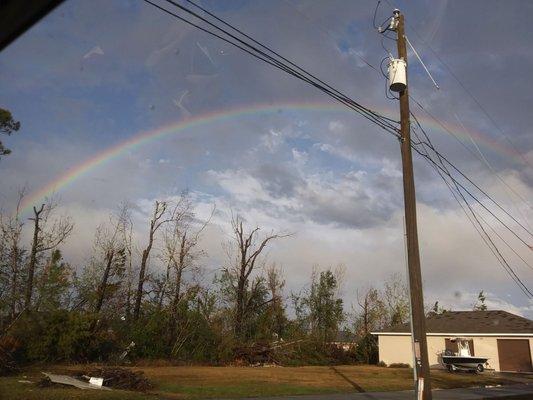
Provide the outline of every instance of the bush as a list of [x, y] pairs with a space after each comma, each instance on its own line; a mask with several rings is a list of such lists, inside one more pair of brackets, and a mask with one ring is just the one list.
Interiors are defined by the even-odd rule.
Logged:
[[387, 364], [383, 361], [379, 361], [377, 364], [378, 367], [387, 367]]
[[[136, 321], [132, 321], [128, 326], [124, 326], [129, 332], [129, 339], [136, 344], [130, 355], [141, 358], [168, 358], [171, 351], [171, 346], [169, 343], [169, 324], [167, 315], [163, 312], [153, 312], [148, 316], [142, 317]], [[128, 332], [124, 332], [127, 336]]]
[[356, 360], [360, 363], [371, 364], [378, 364], [379, 353], [378, 348], [377, 339], [374, 335], [368, 334], [360, 339], [357, 343], [355, 351], [355, 356]]
[[119, 348], [113, 331], [101, 327], [98, 332], [92, 332], [91, 327], [94, 321], [91, 315], [63, 310], [50, 312], [28, 313], [21, 318], [13, 328], [12, 334], [22, 345], [21, 351], [18, 355], [18, 362], [39, 361], [51, 362], [56, 361], [104, 361]]
[[411, 368], [409, 364], [403, 363], [392, 363], [387, 367], [392, 368]]

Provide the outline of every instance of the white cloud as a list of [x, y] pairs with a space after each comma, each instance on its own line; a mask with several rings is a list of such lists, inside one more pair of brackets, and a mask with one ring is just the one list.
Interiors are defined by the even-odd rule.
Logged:
[[280, 145], [284, 142], [283, 134], [281, 131], [277, 131], [271, 128], [268, 133], [261, 136], [260, 140], [262, 145], [268, 149], [272, 153], [278, 149]]
[[335, 120], [331, 121], [330, 121], [328, 125], [329, 130], [334, 133], [343, 133], [345, 128], [344, 124], [341, 121]]
[[309, 158], [309, 156], [307, 152], [303, 151], [299, 151], [298, 149], [294, 148], [291, 150], [294, 161], [297, 166], [300, 167], [304, 166], [307, 162]]

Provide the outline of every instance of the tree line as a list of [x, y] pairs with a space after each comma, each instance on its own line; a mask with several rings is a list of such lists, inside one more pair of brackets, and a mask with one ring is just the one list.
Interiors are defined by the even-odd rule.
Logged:
[[201, 246], [201, 238], [210, 221], [197, 219], [194, 202], [186, 192], [176, 199], [154, 201], [152, 212], [147, 221], [146, 237], [141, 240], [134, 235], [132, 208], [124, 204], [96, 229], [89, 258], [81, 265], [74, 266], [64, 259], [61, 250], [66, 247], [75, 227], [72, 219], [60, 214], [57, 202], [50, 200], [32, 208], [32, 215], [23, 219], [19, 211], [25, 192], [20, 191], [17, 212], [12, 215], [0, 213], [0, 346], [8, 347], [21, 362], [110, 360], [129, 348], [130, 357], [165, 358], [186, 362], [225, 363], [234, 361], [239, 349], [259, 343], [284, 343], [292, 349], [285, 355], [286, 362], [331, 362], [338, 352], [337, 342], [360, 343], [350, 356], [359, 362], [377, 362], [376, 344], [369, 333], [387, 325], [406, 322], [409, 314], [407, 291], [402, 279], [393, 274], [379, 289], [370, 286], [352, 294], [355, 306], [347, 310], [340, 292], [344, 271], [343, 267], [329, 268], [310, 267], [308, 282], [300, 291], [287, 293], [283, 269], [269, 260], [267, 251], [272, 242], [285, 240], [291, 233], [265, 231], [259, 227], [251, 227], [239, 216], [231, 215], [231, 238], [224, 243], [225, 261], [213, 275], [206, 267], [207, 253]]

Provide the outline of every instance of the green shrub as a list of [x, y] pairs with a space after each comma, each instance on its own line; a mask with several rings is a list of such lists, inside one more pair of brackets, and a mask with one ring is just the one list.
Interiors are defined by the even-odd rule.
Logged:
[[355, 356], [356, 360], [360, 363], [371, 364], [378, 364], [379, 353], [378, 348], [377, 339], [374, 335], [368, 334], [360, 339], [357, 343], [355, 351]]
[[392, 368], [410, 368], [410, 365], [405, 363], [392, 363], [387, 367]]
[[48, 312], [28, 313], [21, 317], [12, 330], [12, 335], [23, 344], [18, 362], [37, 361], [51, 362], [56, 361], [104, 361], [118, 348], [116, 338], [112, 331], [101, 327], [97, 332], [90, 331], [94, 318], [90, 315], [62, 310]]

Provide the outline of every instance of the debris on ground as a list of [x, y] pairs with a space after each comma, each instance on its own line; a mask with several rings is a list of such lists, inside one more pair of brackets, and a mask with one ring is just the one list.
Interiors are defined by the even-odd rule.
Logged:
[[261, 342], [250, 344], [252, 345], [238, 347], [234, 349], [234, 363], [237, 365], [244, 365], [258, 367], [264, 367], [279, 366], [284, 358], [291, 352], [291, 347], [303, 341], [302, 339], [291, 341], [290, 342], [276, 341], [271, 343], [267, 342]]
[[89, 384], [95, 385], [101, 387], [103, 386], [103, 382], [104, 382], [103, 378], [91, 377], [89, 377]]
[[109, 388], [92, 384], [82, 380], [66, 375], [61, 375], [43, 372], [46, 378], [45, 378], [39, 382], [39, 386], [42, 387], [52, 386], [52, 384], [58, 384], [76, 387], [80, 389], [98, 389], [111, 390]]
[[125, 359], [128, 354], [135, 346], [135, 342], [132, 341], [126, 348], [123, 352], [119, 357], [120, 362], [121, 361]]
[[[94, 368], [86, 370], [74, 372], [74, 376], [80, 379], [84, 379], [90, 381], [90, 377], [103, 379], [103, 388], [108, 387], [116, 389], [141, 391], [145, 391], [153, 388], [153, 384], [145, 377], [143, 371], [133, 371], [125, 368], [115, 367], [103, 367], [99, 368]], [[97, 382], [94, 378], [93, 381]]]
[[238, 347], [234, 349], [235, 363], [239, 365], [255, 365], [275, 362], [274, 353], [269, 343], [254, 343], [254, 344], [247, 346]]

